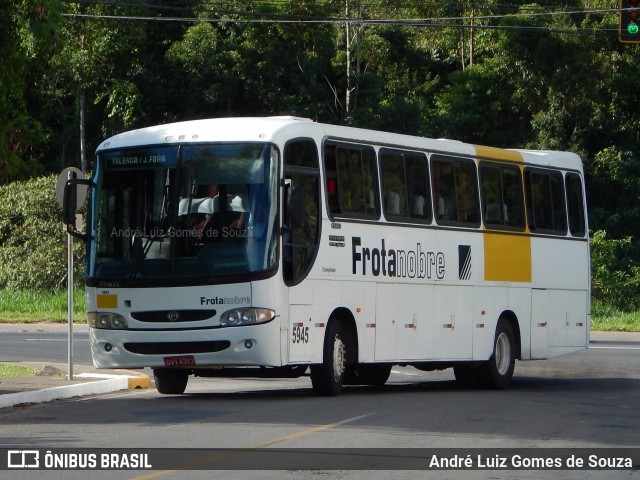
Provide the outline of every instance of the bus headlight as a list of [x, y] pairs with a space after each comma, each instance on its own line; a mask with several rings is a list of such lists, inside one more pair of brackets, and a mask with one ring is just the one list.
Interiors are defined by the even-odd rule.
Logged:
[[220, 326], [238, 326], [259, 324], [268, 322], [275, 318], [275, 312], [272, 310], [260, 308], [244, 308], [240, 309], [235, 309], [224, 312], [220, 318]]
[[128, 329], [128, 324], [126, 318], [119, 314], [106, 312], [88, 312], [87, 317], [88, 325], [93, 328], [104, 329]]
[[229, 325], [238, 325], [240, 321], [240, 312], [234, 310], [232, 311], [226, 312], [226, 323]]
[[251, 310], [244, 310], [241, 312], [241, 316], [240, 320], [242, 324], [246, 324], [255, 323], [255, 319], [254, 312]]

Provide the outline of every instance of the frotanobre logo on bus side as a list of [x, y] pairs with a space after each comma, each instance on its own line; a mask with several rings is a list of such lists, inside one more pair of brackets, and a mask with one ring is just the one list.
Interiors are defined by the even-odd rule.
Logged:
[[365, 275], [369, 272], [375, 276], [384, 276], [389, 277], [430, 279], [434, 278], [441, 279], [445, 278], [445, 253], [426, 250], [420, 242], [416, 243], [415, 249], [406, 250], [387, 248], [385, 239], [381, 239], [381, 247], [363, 247], [361, 237], [352, 237], [352, 273]]

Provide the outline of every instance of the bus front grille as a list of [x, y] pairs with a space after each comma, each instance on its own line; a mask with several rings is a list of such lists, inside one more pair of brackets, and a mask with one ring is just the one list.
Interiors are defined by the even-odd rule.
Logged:
[[149, 311], [139, 311], [130, 313], [133, 319], [144, 322], [167, 322], [171, 323], [180, 322], [189, 322], [207, 320], [216, 316], [216, 310], [206, 309], [208, 310], [171, 310]]
[[210, 353], [222, 351], [230, 347], [230, 342], [226, 340], [220, 341], [196, 342], [174, 342], [152, 343], [147, 342], [131, 343], [125, 343], [124, 347], [127, 351], [138, 354], [147, 355], [170, 355], [185, 354]]

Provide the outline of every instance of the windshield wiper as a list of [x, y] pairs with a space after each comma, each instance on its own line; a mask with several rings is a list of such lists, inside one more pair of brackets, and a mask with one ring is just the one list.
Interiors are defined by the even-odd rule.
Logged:
[[157, 241], [163, 241], [161, 240], [170, 236], [167, 234], [162, 234], [160, 235], [152, 235], [148, 236], [142, 235], [135, 235], [132, 242], [135, 246], [136, 241], [138, 240], [142, 241], [144, 239], [145, 243], [138, 249], [138, 253], [135, 258], [135, 263], [133, 269], [129, 275], [129, 279], [133, 281], [140, 271], [150, 249], [153, 243]]

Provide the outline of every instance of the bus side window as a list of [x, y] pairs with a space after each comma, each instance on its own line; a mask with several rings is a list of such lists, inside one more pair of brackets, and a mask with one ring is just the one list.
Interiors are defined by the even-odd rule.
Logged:
[[482, 161], [480, 165], [480, 181], [484, 223], [491, 228], [524, 230], [522, 185], [520, 169], [514, 166]]
[[329, 212], [336, 214], [341, 212], [339, 198], [338, 199], [337, 180], [336, 158], [335, 156], [336, 150], [335, 146], [327, 146], [324, 150], [325, 185], [326, 194]]
[[412, 152], [406, 152], [384, 149], [380, 153], [380, 164], [382, 183], [384, 212], [387, 217], [395, 221], [408, 222], [427, 222], [431, 220], [429, 185], [427, 160], [426, 156]]
[[407, 212], [406, 175], [404, 165], [404, 160], [402, 154], [381, 151], [380, 156], [380, 163], [382, 183], [383, 201], [383, 209], [386, 216], [407, 217]]
[[434, 210], [438, 223], [445, 225], [455, 225], [475, 227], [479, 226], [479, 204], [477, 184], [477, 178], [475, 162], [469, 160], [452, 157], [446, 157], [442, 155], [435, 155], [431, 156]]
[[567, 230], [564, 185], [562, 179], [562, 174], [558, 171], [527, 169], [525, 173], [525, 185], [527, 192], [527, 213], [529, 224], [531, 230], [552, 234], [565, 235]]
[[455, 201], [454, 197], [455, 191], [455, 180], [453, 166], [453, 162], [443, 162], [432, 160], [432, 175], [434, 198], [434, 206], [436, 218], [440, 224], [441, 221], [454, 220]]
[[478, 203], [477, 180], [475, 163], [469, 162], [456, 162], [456, 194], [458, 206], [458, 221], [464, 223], [479, 224]]
[[331, 213], [349, 217], [378, 219], [380, 211], [378, 197], [375, 151], [369, 147], [350, 145], [326, 143], [324, 150], [324, 159], [328, 208]]
[[574, 173], [567, 173], [565, 180], [567, 195], [567, 199], [569, 218], [569, 229], [572, 236], [579, 237], [584, 237], [586, 233], [585, 211], [583, 201], [582, 182], [580, 176]]

